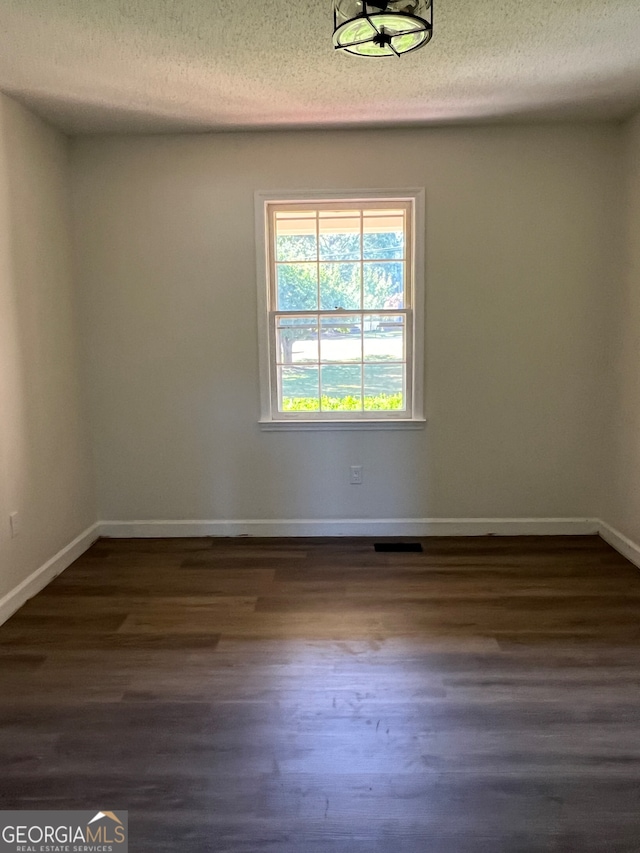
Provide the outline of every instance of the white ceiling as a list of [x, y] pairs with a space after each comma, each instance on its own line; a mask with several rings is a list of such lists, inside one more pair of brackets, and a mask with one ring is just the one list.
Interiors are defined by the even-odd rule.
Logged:
[[403, 57], [370, 59], [335, 53], [332, 46], [332, 0], [55, 0], [0, 0], [0, 87], [68, 132], [252, 129], [256, 128], [403, 125], [515, 119], [624, 118], [640, 106], [640, 2], [629, 0], [434, 0], [434, 39], [425, 48]]

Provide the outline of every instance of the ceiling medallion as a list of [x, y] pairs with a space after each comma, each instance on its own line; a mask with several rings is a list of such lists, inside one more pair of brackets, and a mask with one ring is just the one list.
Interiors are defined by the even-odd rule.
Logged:
[[333, 41], [335, 49], [361, 56], [399, 56], [424, 46], [430, 41], [433, 31], [433, 7], [432, 0], [362, 0], [334, 0], [334, 26]]

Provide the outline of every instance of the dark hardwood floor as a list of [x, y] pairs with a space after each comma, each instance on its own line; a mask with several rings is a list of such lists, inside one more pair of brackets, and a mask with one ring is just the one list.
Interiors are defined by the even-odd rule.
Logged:
[[250, 853], [527, 853], [531, 851], [640, 852], [640, 572], [596, 537], [528, 538], [423, 539], [424, 553], [375, 553], [371, 540], [101, 540], [0, 629], [0, 807], [7, 809], [128, 809], [131, 853]]

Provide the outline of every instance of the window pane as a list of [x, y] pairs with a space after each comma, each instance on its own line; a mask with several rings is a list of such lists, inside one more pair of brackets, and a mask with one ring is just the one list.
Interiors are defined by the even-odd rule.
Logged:
[[405, 368], [403, 364], [392, 365], [376, 364], [364, 364], [364, 409], [368, 411], [375, 410], [385, 411], [398, 410], [403, 410], [405, 406], [404, 398]]
[[277, 362], [283, 364], [298, 364], [312, 362], [318, 362], [319, 358], [318, 337], [318, 323], [315, 317], [305, 317], [301, 318], [289, 317], [279, 317], [277, 321], [276, 333], [277, 349]]
[[317, 247], [315, 231], [312, 235], [277, 235], [277, 253], [276, 257], [278, 261], [292, 261], [317, 260]]
[[347, 310], [361, 308], [361, 263], [321, 263], [319, 268], [320, 282], [320, 308], [325, 310], [342, 309]]
[[315, 220], [316, 216], [316, 211], [312, 209], [303, 209], [294, 208], [290, 209], [275, 210], [275, 218], [278, 224], [284, 224], [285, 227], [288, 220], [296, 220], [311, 219]]
[[294, 367], [279, 367], [279, 385], [280, 411], [320, 411], [319, 394], [319, 366]]
[[362, 371], [361, 365], [345, 365], [331, 364], [321, 366], [322, 387], [321, 408], [325, 411], [355, 411], [362, 410], [362, 399], [361, 395]]
[[356, 211], [354, 217], [354, 211], [321, 211], [319, 215], [319, 256], [321, 260], [359, 260], [361, 256], [360, 239], [360, 214]]
[[322, 362], [340, 362], [361, 361], [362, 355], [361, 321], [360, 316], [341, 315], [329, 317], [325, 315], [321, 317], [320, 356]]
[[405, 328], [404, 315], [388, 314], [386, 315], [368, 315], [364, 317], [364, 360], [369, 362], [402, 361], [405, 357]]
[[317, 265], [308, 263], [276, 264], [277, 286], [277, 309], [282, 310], [312, 310], [317, 309]]
[[404, 307], [404, 262], [375, 262], [363, 264], [363, 275], [364, 309], [400, 308]]
[[376, 211], [376, 215], [366, 213], [363, 222], [363, 257], [370, 260], [383, 259], [403, 259], [405, 250], [404, 239], [404, 214], [396, 215], [394, 211]]

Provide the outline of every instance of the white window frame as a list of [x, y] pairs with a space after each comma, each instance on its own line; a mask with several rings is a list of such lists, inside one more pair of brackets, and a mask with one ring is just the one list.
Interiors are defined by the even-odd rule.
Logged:
[[[424, 289], [425, 193], [423, 188], [408, 189], [362, 190], [255, 192], [255, 222], [258, 299], [258, 328], [260, 395], [260, 427], [267, 430], [379, 429], [420, 429], [425, 425], [424, 406], [424, 346], [425, 294]], [[409, 203], [411, 207], [411, 227], [410, 240], [412, 251], [405, 261], [411, 266], [408, 277], [412, 307], [407, 312], [407, 348], [411, 347], [411, 358], [407, 358], [407, 370], [410, 392], [411, 408], [405, 412], [339, 412], [323, 418], [322, 414], [302, 412], [279, 412], [275, 403], [275, 337], [272, 331], [272, 318], [275, 310], [272, 304], [271, 268], [269, 206], [276, 204], [324, 204], [328, 202], [361, 203], [379, 202], [391, 205], [395, 202]], [[345, 310], [345, 314], [355, 313]]]

